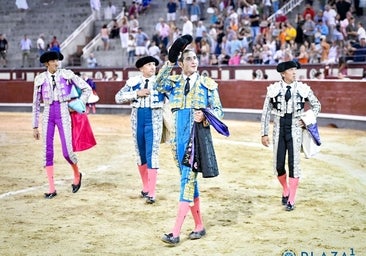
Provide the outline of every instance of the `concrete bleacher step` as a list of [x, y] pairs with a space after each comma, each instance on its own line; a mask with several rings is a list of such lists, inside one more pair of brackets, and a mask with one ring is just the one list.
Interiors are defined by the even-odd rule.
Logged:
[[[110, 50], [104, 52], [100, 42], [94, 51], [94, 55], [98, 61], [98, 65], [104, 67], [114, 67], [119, 68], [124, 67], [128, 67], [127, 60], [128, 58], [126, 50], [121, 48], [120, 40], [119, 38], [115, 39], [110, 39]], [[149, 10], [138, 18], [139, 22], [139, 26], [142, 27], [144, 32], [151, 38], [155, 32], [155, 25], [159, 22], [159, 18], [163, 18], [166, 19], [166, 7], [167, 1], [152, 1]], [[102, 26], [104, 22], [100, 21], [95, 21], [95, 36], [99, 33]], [[82, 65], [87, 66], [86, 60], [84, 60]], [[84, 57], [87, 58], [87, 56]]]
[[[28, 2], [29, 10], [22, 12], [18, 11], [14, 3], [16, 1], [3, 1], [0, 13], [0, 33], [5, 34], [9, 44], [8, 55], [8, 68], [18, 68], [21, 64], [20, 41], [25, 33], [32, 41], [33, 46], [35, 49], [39, 34], [44, 33], [46, 44], [50, 42], [53, 36], [56, 35], [60, 43], [68, 37], [90, 14], [89, 1], [79, 0], [49, 1], [45, 2], [45, 0], [33, 0]], [[35, 58], [36, 51], [32, 50], [32, 58]]]

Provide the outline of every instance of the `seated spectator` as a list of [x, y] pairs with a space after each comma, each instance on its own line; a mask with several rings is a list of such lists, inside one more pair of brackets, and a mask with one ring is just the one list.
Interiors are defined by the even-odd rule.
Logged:
[[320, 71], [318, 71], [314, 73], [314, 79], [318, 79], [319, 80], [324, 79], [323, 73]]
[[89, 57], [87, 59], [87, 64], [88, 68], [94, 68], [98, 66], [98, 64], [96, 58], [95, 58], [93, 53], [90, 53]]
[[121, 80], [118, 75], [117, 73], [113, 73], [112, 77], [110, 81], [121, 81]]
[[209, 65], [218, 65], [219, 64], [216, 54], [212, 53], [210, 56], [210, 60]]
[[234, 55], [229, 58], [228, 64], [231, 65], [239, 65], [240, 63], [240, 61], [241, 57], [240, 52], [239, 50], [235, 50]]
[[357, 34], [359, 43], [360, 41], [361, 43], [361, 39], [366, 37], [366, 32], [361, 22], [358, 22], [357, 27], [358, 25]]
[[362, 37], [360, 40], [359, 44], [355, 44], [353, 45], [354, 51], [354, 61], [357, 62], [366, 62], [366, 37]]
[[258, 80], [258, 76], [256, 72], [254, 70], [252, 73], [252, 80]]
[[219, 64], [224, 65], [228, 65], [230, 57], [230, 54], [229, 56], [224, 48], [223, 50], [222, 48], [221, 53], [218, 57]]
[[301, 45], [300, 47], [300, 51], [298, 56], [296, 57], [298, 62], [301, 64], [307, 64], [309, 59], [309, 55], [305, 46], [306, 45]]
[[200, 55], [199, 60], [199, 65], [202, 66], [206, 66], [210, 65], [210, 55], [206, 52], [204, 52]]
[[269, 47], [269, 45], [265, 44], [262, 49], [261, 54], [262, 63], [265, 64], [270, 64], [272, 61], [272, 52]]

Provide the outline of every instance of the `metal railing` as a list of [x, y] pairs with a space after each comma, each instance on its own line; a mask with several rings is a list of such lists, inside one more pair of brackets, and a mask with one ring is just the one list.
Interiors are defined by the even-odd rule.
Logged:
[[[90, 53], [96, 50], [96, 47], [102, 44], [101, 37], [100, 33], [98, 33], [88, 44], [84, 46], [82, 50], [82, 54], [81, 59], [83, 59], [86, 57], [84, 56], [89, 56]], [[124, 15], [125, 15], [125, 12], [124, 7], [121, 12], [116, 16], [117, 22], [120, 22]], [[110, 29], [113, 25], [113, 21], [112, 21], [106, 26]]]
[[61, 51], [63, 54], [65, 63], [69, 63], [69, 56], [77, 52], [77, 46], [85, 44], [85, 40], [87, 36], [89, 36], [92, 32], [93, 27], [94, 23], [94, 19], [93, 15], [90, 15], [66, 40], [61, 43]]
[[[301, 4], [304, 0], [290, 0], [289, 2], [282, 6], [279, 10], [281, 10], [283, 14], [287, 14], [288, 13]], [[273, 13], [269, 18], [268, 16], [267, 21], [271, 23], [275, 22], [276, 13]]]
[[94, 21], [93, 15], [91, 15], [75, 30], [74, 31], [66, 40], [61, 43], [61, 50], [63, 50], [69, 46], [72, 42], [80, 33], [82, 31], [88, 26], [89, 26], [90, 23]]

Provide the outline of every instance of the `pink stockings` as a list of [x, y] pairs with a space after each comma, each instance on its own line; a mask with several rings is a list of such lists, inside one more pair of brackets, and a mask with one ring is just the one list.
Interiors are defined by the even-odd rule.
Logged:
[[294, 205], [296, 196], [297, 188], [298, 188], [299, 178], [289, 178], [289, 184], [287, 184], [287, 177], [285, 173], [284, 175], [280, 176], [278, 176], [278, 179], [283, 189], [282, 195], [285, 196], [289, 196], [288, 202], [292, 205]]
[[[46, 166], [45, 168], [48, 179], [49, 187], [49, 193], [52, 193], [56, 191], [55, 187], [54, 176], [54, 166]], [[73, 164], [71, 165], [73, 170], [74, 176], [73, 184], [75, 185], [79, 183], [80, 181], [80, 173], [77, 164]]]
[[138, 167], [142, 183], [143, 188], [142, 189], [143, 192], [148, 192], [148, 196], [154, 198], [155, 198], [156, 194], [157, 171], [157, 169], [148, 169], [146, 164], [143, 165], [138, 165]]
[[195, 232], [203, 230], [203, 226], [201, 214], [200, 209], [200, 201], [199, 197], [198, 197], [194, 199], [194, 205], [192, 206], [191, 207], [189, 202], [179, 202], [179, 206], [177, 215], [175, 225], [172, 232], [173, 233], [173, 237], [178, 237], [180, 233], [182, 225], [189, 210], [191, 210], [192, 215], [195, 223], [195, 228], [194, 230]]

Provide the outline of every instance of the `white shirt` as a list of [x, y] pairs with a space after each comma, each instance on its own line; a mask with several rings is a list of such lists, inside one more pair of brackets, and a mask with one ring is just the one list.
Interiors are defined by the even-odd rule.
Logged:
[[361, 40], [361, 38], [366, 38], [366, 32], [364, 28], [363, 27], [359, 27], [357, 31], [358, 39], [360, 42]]
[[41, 37], [37, 39], [37, 48], [40, 49], [45, 50], [45, 42], [44, 41]]
[[100, 10], [101, 6], [101, 4], [100, 0], [90, 0], [90, 5], [92, 10]]
[[184, 35], [188, 34], [193, 36], [193, 23], [189, 20], [188, 20], [183, 24], [182, 31], [182, 35]]
[[324, 18], [325, 16], [325, 21], [326, 21], [328, 26], [335, 26], [336, 24], [335, 17], [337, 16], [337, 12], [332, 8], [330, 8], [329, 11], [326, 11], [326, 9], [323, 13]]
[[[198, 78], [198, 75], [196, 71], [195, 73], [194, 73], [190, 76], [188, 77], [190, 78], [189, 82], [190, 86], [190, 91], [192, 88], [192, 87], [195, 83]], [[183, 74], [183, 77], [185, 81], [184, 87], [187, 81], [188, 76], [187, 76]]]
[[[57, 87], [57, 83], [58, 79], [56, 74], [57, 72], [56, 73], [52, 74], [51, 73], [47, 71], [47, 78], [49, 82], [51, 89], [50, 91], [52, 91], [53, 97], [53, 101], [59, 101], [59, 97]], [[56, 84], [55, 88], [53, 88], [53, 82], [52, 75], [55, 75], [54, 76]]]
[[149, 55], [150, 55], [156, 58], [160, 59], [160, 52], [161, 52], [159, 47], [155, 45], [148, 48], [150, 49], [148, 49]]
[[113, 5], [109, 6], [107, 6], [104, 10], [104, 18], [107, 20], [111, 20], [116, 14], [116, 7]]

